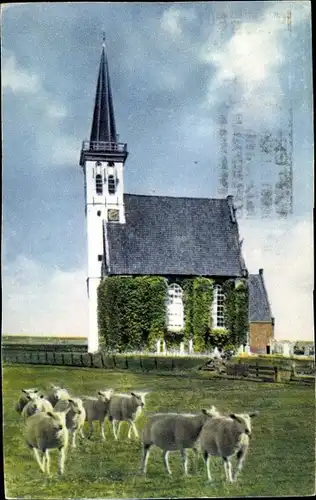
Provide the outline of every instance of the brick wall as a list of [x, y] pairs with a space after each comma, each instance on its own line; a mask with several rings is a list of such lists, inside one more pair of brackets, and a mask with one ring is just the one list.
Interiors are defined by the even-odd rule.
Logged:
[[258, 353], [266, 353], [266, 347], [273, 338], [274, 336], [274, 325], [270, 322], [257, 322], [255, 323], [250, 323], [249, 328], [249, 340], [250, 348], [251, 352]]

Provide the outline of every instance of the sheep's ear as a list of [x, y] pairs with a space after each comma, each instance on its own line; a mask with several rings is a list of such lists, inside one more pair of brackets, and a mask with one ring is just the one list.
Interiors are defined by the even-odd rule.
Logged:
[[97, 391], [99, 392], [96, 394], [101, 395], [103, 394], [102, 391]]
[[241, 423], [241, 421], [239, 417], [235, 414], [233, 414], [233, 413], [229, 415], [230, 417], [231, 418]]
[[53, 417], [51, 418], [55, 418], [54, 414], [50, 411], [46, 412], [48, 416]]
[[72, 404], [76, 404], [75, 403], [73, 399], [68, 399], [68, 402]]
[[206, 415], [208, 415], [208, 413], [206, 409], [202, 409], [202, 413]]
[[20, 390], [25, 394], [28, 394], [28, 391], [24, 389]]
[[133, 396], [138, 397], [140, 396], [138, 396], [133, 392], [129, 393]]
[[259, 412], [258, 411], [254, 411], [250, 413], [249, 412], [249, 417], [252, 418], [259, 415]]

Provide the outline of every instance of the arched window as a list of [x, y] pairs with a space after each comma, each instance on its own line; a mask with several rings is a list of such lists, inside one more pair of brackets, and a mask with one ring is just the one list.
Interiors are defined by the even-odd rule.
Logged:
[[97, 174], [95, 178], [96, 186], [96, 192], [98, 195], [102, 195], [103, 191], [103, 187], [102, 176], [101, 174]]
[[180, 330], [184, 327], [183, 296], [182, 288], [177, 284], [171, 284], [168, 288], [167, 314], [167, 325], [169, 329], [174, 330]]
[[108, 190], [109, 194], [115, 194], [116, 188], [116, 181], [114, 175], [109, 175], [108, 178]]
[[224, 304], [225, 296], [222, 289], [222, 285], [216, 284], [214, 288], [214, 295], [212, 307], [212, 312], [213, 326], [214, 328], [221, 327], [221, 328], [225, 327], [224, 312]]

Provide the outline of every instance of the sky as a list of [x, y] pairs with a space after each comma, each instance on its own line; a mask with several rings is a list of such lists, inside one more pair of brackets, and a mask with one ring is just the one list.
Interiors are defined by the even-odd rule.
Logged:
[[[121, 141], [128, 144], [129, 155], [124, 168], [125, 193], [199, 197], [219, 197], [219, 141], [217, 113], [221, 105], [229, 103], [230, 111], [241, 113], [246, 127], [259, 133], [263, 130], [274, 131], [276, 124], [285, 123], [290, 101], [293, 109], [293, 213], [282, 219], [275, 215], [248, 217], [237, 211], [240, 235], [243, 240], [243, 252], [249, 272], [254, 274], [262, 267], [275, 323], [276, 339], [313, 340], [313, 244], [312, 219], [313, 197], [313, 151], [311, 18], [309, 2], [257, 2], [120, 3], [22, 3], [2, 6], [3, 189], [2, 276], [2, 332], [9, 334], [86, 336], [88, 324], [86, 286], [86, 269], [87, 263], [83, 173], [79, 161], [82, 140], [89, 138], [102, 42], [102, 31], [106, 32], [107, 50], [117, 128]], [[220, 30], [219, 20], [223, 14], [238, 21], [234, 30], [230, 27]], [[257, 159], [253, 171], [260, 176], [276, 176]], [[290, 26], [283, 22], [288, 12], [292, 12]], [[233, 90], [238, 96], [237, 103], [230, 100]]]

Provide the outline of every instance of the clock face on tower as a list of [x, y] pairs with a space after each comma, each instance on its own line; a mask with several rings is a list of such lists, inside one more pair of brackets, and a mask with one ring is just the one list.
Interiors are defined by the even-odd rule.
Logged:
[[119, 210], [115, 209], [109, 209], [108, 212], [108, 221], [111, 222], [119, 222]]

